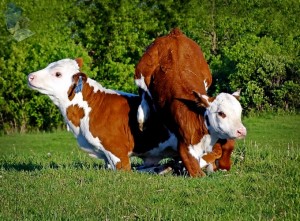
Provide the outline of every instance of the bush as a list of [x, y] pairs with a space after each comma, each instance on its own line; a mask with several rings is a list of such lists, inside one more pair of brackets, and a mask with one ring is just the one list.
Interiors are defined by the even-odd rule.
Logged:
[[[216, 94], [220, 92], [232, 92], [239, 88], [242, 89], [242, 105], [247, 112], [270, 110], [299, 110], [300, 66], [300, 24], [298, 18], [300, 7], [296, 0], [273, 1], [269, 0], [259, 1], [254, 0], [244, 1], [206, 1], [190, 0], [186, 1], [122, 0], [111, 1], [105, 0], [84, 1], [80, 0], [53, 1], [31, 0], [23, 1], [17, 0], [10, 4], [20, 8], [16, 17], [21, 16], [20, 21], [16, 20], [15, 26], [11, 28], [6, 25], [7, 17], [5, 13], [0, 15], [0, 130], [5, 131], [50, 130], [64, 125], [60, 115], [49, 99], [27, 88], [27, 74], [45, 67], [51, 62], [65, 58], [84, 57], [85, 63], [83, 71], [100, 82], [106, 87], [131, 92], [138, 91], [133, 81], [134, 68], [148, 45], [156, 38], [167, 33], [174, 27], [179, 27], [188, 36], [200, 45], [210, 66], [213, 76], [213, 84], [209, 90], [209, 94]], [[34, 34], [21, 41], [16, 41], [14, 34], [19, 30], [29, 30]], [[0, 12], [7, 12], [8, 0], [0, 1]]]

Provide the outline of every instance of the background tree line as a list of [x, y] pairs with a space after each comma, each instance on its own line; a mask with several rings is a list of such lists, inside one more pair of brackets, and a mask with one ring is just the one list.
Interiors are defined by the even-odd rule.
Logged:
[[[212, 71], [214, 84], [209, 91], [210, 96], [220, 92], [232, 92], [238, 88], [242, 89], [242, 105], [247, 113], [259, 111], [298, 111], [300, 106], [300, 24], [299, 20], [300, 10], [299, 0], [184, 0], [175, 1], [171, 0], [158, 1], [152, 0], [54, 0], [50, 2], [43, 0], [16, 0], [12, 3], [22, 9], [22, 19], [12, 32], [8, 30], [6, 14], [10, 0], [0, 1], [0, 131], [52, 130], [64, 125], [57, 109], [48, 98], [28, 89], [26, 76], [32, 72], [44, 67], [49, 63], [67, 57], [73, 58], [83, 57], [85, 61], [84, 72], [107, 87], [130, 92], [137, 92], [133, 79], [134, 68], [148, 45], [157, 37], [167, 34], [173, 27], [178, 27], [189, 37], [197, 42], [201, 47]], [[29, 29], [35, 34], [19, 42], [14, 39], [13, 32], [23, 28]]]

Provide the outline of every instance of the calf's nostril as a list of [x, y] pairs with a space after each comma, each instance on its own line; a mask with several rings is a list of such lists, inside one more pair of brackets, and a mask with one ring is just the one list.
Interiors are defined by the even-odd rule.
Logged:
[[246, 132], [247, 134], [246, 129], [247, 128], [241, 128], [237, 130], [237, 134], [240, 136], [246, 136]]
[[35, 76], [33, 75], [29, 75], [29, 81], [30, 81], [34, 80]]

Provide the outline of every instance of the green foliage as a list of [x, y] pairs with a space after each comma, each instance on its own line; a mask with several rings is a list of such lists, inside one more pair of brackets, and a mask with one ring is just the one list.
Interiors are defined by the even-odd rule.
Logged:
[[133, 78], [134, 68], [141, 56], [145, 48], [157, 36], [151, 36], [152, 31], [159, 29], [155, 15], [151, 18], [147, 13], [150, 9], [139, 1], [126, 0], [112, 1], [114, 2], [98, 0], [94, 1], [80, 1], [75, 13], [69, 15], [72, 22], [71, 27], [75, 41], [80, 42], [85, 46], [89, 53], [93, 58], [93, 68], [97, 69], [97, 74], [96, 79], [108, 87], [125, 90], [129, 92], [135, 92], [136, 88], [133, 83]]
[[[299, 20], [300, 6], [298, 0], [275, 1], [267, 0], [228, 1], [218, 0], [157, 1], [151, 0], [119, 0], [113, 1], [103, 0], [85, 1], [81, 0], [53, 1], [31, 0], [25, 1], [17, 0], [12, 3], [21, 9], [16, 16], [22, 20], [7, 24], [6, 10], [10, 1], [5, 0], [0, 2], [0, 24], [0, 130], [7, 132], [15, 130], [22, 131], [39, 129], [48, 130], [63, 126], [60, 115], [49, 99], [28, 89], [26, 79], [28, 74], [44, 67], [51, 62], [64, 58], [83, 57], [85, 61], [84, 70], [89, 76], [94, 78], [106, 87], [131, 92], [138, 91], [133, 81], [134, 68], [148, 45], [156, 38], [167, 33], [174, 27], [179, 27], [188, 36], [200, 45], [210, 66], [213, 76], [213, 84], [209, 90], [209, 94], [216, 94], [220, 92], [232, 92], [238, 88], [242, 89], [242, 105], [248, 113], [259, 110], [299, 110], [300, 64], [300, 24]], [[18, 28], [29, 30], [34, 34], [18, 42], [13, 34]]]
[[[4, 49], [0, 53], [0, 110], [0, 130], [8, 133], [14, 130], [23, 131], [34, 129], [49, 130], [62, 126], [63, 124], [60, 114], [49, 99], [29, 89], [27, 85], [27, 75], [32, 72], [43, 68], [51, 62], [67, 57], [75, 58], [82, 56], [87, 63], [84, 70], [88, 70], [88, 64], [91, 60], [81, 45], [74, 42], [70, 37], [70, 29], [66, 26], [67, 22], [64, 13], [70, 7], [70, 3], [63, 3], [54, 0], [50, 6], [45, 2], [41, 1], [38, 7], [31, 8], [31, 2], [25, 1], [19, 1], [16, 4], [23, 9], [23, 15], [28, 17], [31, 21], [29, 25], [31, 30], [35, 32], [34, 35], [20, 42], [15, 41], [10, 35], [5, 26], [0, 26], [1, 33], [5, 33], [0, 40], [0, 47]], [[2, 1], [0, 5], [1, 12], [6, 7], [7, 3]], [[1, 24], [5, 24], [3, 16], [1, 17]], [[41, 14], [44, 14], [47, 8], [47, 12], [41, 20]], [[52, 17], [55, 13], [58, 17]]]
[[255, 36], [246, 36], [231, 48], [225, 47], [224, 52], [225, 56], [234, 64], [236, 70], [235, 73], [229, 74], [230, 84], [231, 88], [241, 88], [244, 92], [243, 96], [245, 97], [243, 104], [249, 109], [256, 108], [254, 109], [263, 110], [271, 105], [275, 105], [279, 108], [287, 108], [287, 104], [296, 104], [298, 97], [292, 97], [288, 100], [281, 100], [280, 94], [294, 94], [299, 92], [298, 87], [282, 87], [289, 81], [296, 86], [299, 80], [295, 80], [288, 75], [287, 64], [291, 63], [291, 56], [285, 51], [283, 51], [279, 44], [273, 41], [271, 38], [265, 37], [260, 38]]
[[[216, 20], [216, 27], [218, 38], [218, 53], [210, 59], [210, 66], [212, 70], [215, 84], [210, 90], [214, 93], [236, 90], [238, 88], [242, 88], [242, 104], [246, 111], [261, 110], [271, 110], [284, 109], [286, 110], [299, 109], [298, 97], [293, 94], [298, 94], [300, 82], [299, 65], [299, 23], [294, 22], [297, 20], [296, 15], [300, 13], [300, 6], [294, 1], [295, 5], [289, 1], [252, 1], [232, 1], [229, 3], [218, 4]], [[284, 86], [286, 84], [295, 86], [291, 87]], [[292, 96], [285, 97], [288, 94]]]

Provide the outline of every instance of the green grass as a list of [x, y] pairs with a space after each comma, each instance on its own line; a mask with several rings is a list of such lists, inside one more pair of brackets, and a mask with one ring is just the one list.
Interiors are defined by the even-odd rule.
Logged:
[[263, 117], [246, 118], [244, 122], [248, 130], [247, 139], [238, 141], [232, 159], [234, 163], [230, 172], [218, 172], [199, 179], [170, 175], [162, 176], [132, 172], [116, 172], [103, 169], [103, 162], [89, 157], [79, 150], [72, 134], [66, 132], [5, 135], [0, 137], [0, 220], [300, 220], [300, 115], [282, 116], [267, 115]]

